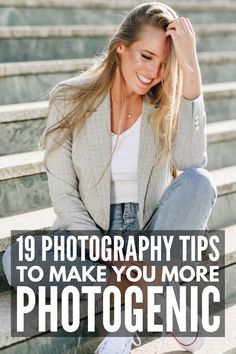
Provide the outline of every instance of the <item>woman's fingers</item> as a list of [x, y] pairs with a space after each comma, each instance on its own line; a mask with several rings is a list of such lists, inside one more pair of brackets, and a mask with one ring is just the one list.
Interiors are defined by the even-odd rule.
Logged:
[[181, 17], [171, 22], [167, 27], [167, 31], [169, 35], [171, 33], [170, 30], [175, 31], [178, 35], [182, 34], [186, 34], [191, 33], [189, 34], [195, 35], [193, 28], [189, 19], [187, 18]]
[[190, 22], [189, 18], [186, 18], [187, 23], [191, 32], [194, 37], [195, 37], [195, 32], [192, 25], [191, 20]]
[[179, 64], [182, 69], [194, 71], [194, 67], [198, 67], [198, 63], [196, 51], [196, 46], [195, 33], [193, 29], [192, 25], [189, 19], [183, 17], [179, 17], [179, 18], [170, 23], [167, 27], [166, 36], [170, 36], [173, 41], [174, 46], [179, 63]]
[[182, 17], [182, 19], [181, 17], [179, 23], [180, 23], [182, 27], [181, 26], [182, 30], [182, 32], [183, 30], [186, 34], [190, 32], [190, 30], [187, 23], [186, 19]]

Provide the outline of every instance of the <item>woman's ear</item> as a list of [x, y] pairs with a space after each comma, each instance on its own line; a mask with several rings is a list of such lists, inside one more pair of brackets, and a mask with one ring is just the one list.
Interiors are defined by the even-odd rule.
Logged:
[[118, 54], [122, 54], [124, 49], [124, 45], [123, 44], [119, 44], [116, 49], [116, 51]]

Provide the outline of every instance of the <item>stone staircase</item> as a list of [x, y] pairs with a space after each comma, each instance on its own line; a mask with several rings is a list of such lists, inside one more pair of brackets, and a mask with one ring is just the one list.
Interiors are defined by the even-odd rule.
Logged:
[[[10, 337], [10, 297], [11, 291], [3, 273], [1, 259], [3, 252], [10, 243], [11, 229], [45, 229], [51, 226], [55, 218], [48, 191], [47, 178], [42, 164], [43, 152], [37, 150], [37, 143], [45, 124], [47, 109], [48, 92], [57, 82], [76, 75], [90, 66], [96, 53], [103, 51], [108, 37], [113, 33], [115, 26], [128, 9], [137, 4], [137, 1], [79, 0], [0, 0], [0, 125], [1, 133], [0, 158], [0, 320], [0, 350], [3, 354], [24, 353], [73, 353], [77, 342], [76, 337], [56, 338], [39, 337], [28, 339]], [[208, 150], [208, 168], [212, 173], [217, 185], [218, 193], [218, 200], [208, 224], [211, 229], [226, 229], [226, 302], [234, 311], [227, 311], [227, 321], [231, 321], [235, 312], [236, 289], [235, 285], [236, 239], [236, 153], [236, 63], [236, 2], [202, 1], [173, 1], [165, 1], [175, 8], [181, 15], [190, 17], [196, 30], [199, 60], [202, 72], [204, 96], [208, 120], [207, 128]], [[236, 353], [236, 340], [230, 342], [232, 335], [227, 333], [227, 347], [217, 346], [217, 351], [207, 350], [213, 354], [227, 353]], [[89, 354], [94, 345], [85, 343], [80, 348], [79, 353]], [[134, 353], [154, 352], [144, 346], [140, 349], [136, 349]], [[167, 343], [159, 353], [169, 351]]]

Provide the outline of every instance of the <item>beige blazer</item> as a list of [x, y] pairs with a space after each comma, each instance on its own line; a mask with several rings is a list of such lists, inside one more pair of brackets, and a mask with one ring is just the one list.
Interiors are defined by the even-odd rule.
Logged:
[[[57, 218], [51, 229], [86, 230], [97, 230], [99, 225], [105, 232], [109, 230], [110, 208], [110, 166], [97, 186], [93, 188], [103, 172], [109, 160], [112, 146], [111, 135], [110, 102], [110, 94], [108, 94], [97, 110], [93, 113], [79, 132], [74, 131], [73, 136], [69, 137], [63, 146], [52, 153], [45, 159], [44, 166], [47, 173], [49, 190], [52, 202]], [[190, 167], [204, 167], [207, 161], [206, 146], [206, 116], [204, 106], [203, 97], [201, 96], [192, 101], [182, 98], [180, 108], [176, 137], [170, 154], [159, 168], [154, 166], [155, 146], [152, 129], [147, 120], [148, 114], [154, 107], [147, 103], [143, 103], [140, 137], [138, 169], [138, 196], [139, 208], [138, 217], [140, 228], [143, 229], [155, 211], [158, 202], [163, 192], [172, 179], [170, 171], [170, 159], [178, 170], [184, 170]], [[48, 117], [46, 129], [55, 123], [62, 119], [62, 110], [54, 104]], [[50, 138], [47, 147], [50, 145]], [[76, 79], [72, 80], [76, 84]]]

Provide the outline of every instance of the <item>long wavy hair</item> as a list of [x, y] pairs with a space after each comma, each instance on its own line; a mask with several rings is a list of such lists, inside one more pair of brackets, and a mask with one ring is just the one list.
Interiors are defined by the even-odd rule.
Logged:
[[[124, 18], [109, 41], [107, 48], [103, 53], [96, 56], [95, 60], [95, 64], [75, 78], [75, 81], [61, 82], [50, 91], [49, 112], [55, 104], [60, 111], [62, 119], [45, 130], [42, 135], [39, 142], [39, 148], [46, 148], [44, 160], [52, 151], [60, 146], [75, 129], [81, 129], [86, 121], [102, 102], [110, 91], [113, 85], [117, 68], [121, 71], [121, 64], [119, 55], [116, 50], [119, 44], [123, 43], [127, 47], [129, 47], [138, 40], [140, 35], [147, 25], [166, 31], [167, 27], [172, 21], [178, 17], [176, 13], [172, 8], [161, 2], [149, 2], [134, 7]], [[164, 80], [150, 89], [143, 97], [144, 101], [151, 103], [155, 107], [149, 115], [148, 120], [153, 129], [155, 141], [158, 142], [159, 149], [156, 153], [155, 163], [160, 164], [169, 153], [176, 133], [178, 112], [179, 112], [180, 98], [182, 91], [182, 77], [178, 62], [172, 41], [168, 37], [169, 43], [169, 53], [164, 73]], [[110, 164], [113, 154], [118, 142], [120, 133], [118, 130], [116, 143], [106, 167]], [[47, 147], [47, 138], [52, 134], [54, 143]], [[177, 169], [172, 165], [170, 165], [171, 171], [174, 178], [177, 176]], [[101, 179], [105, 172], [104, 171], [97, 184]]]

